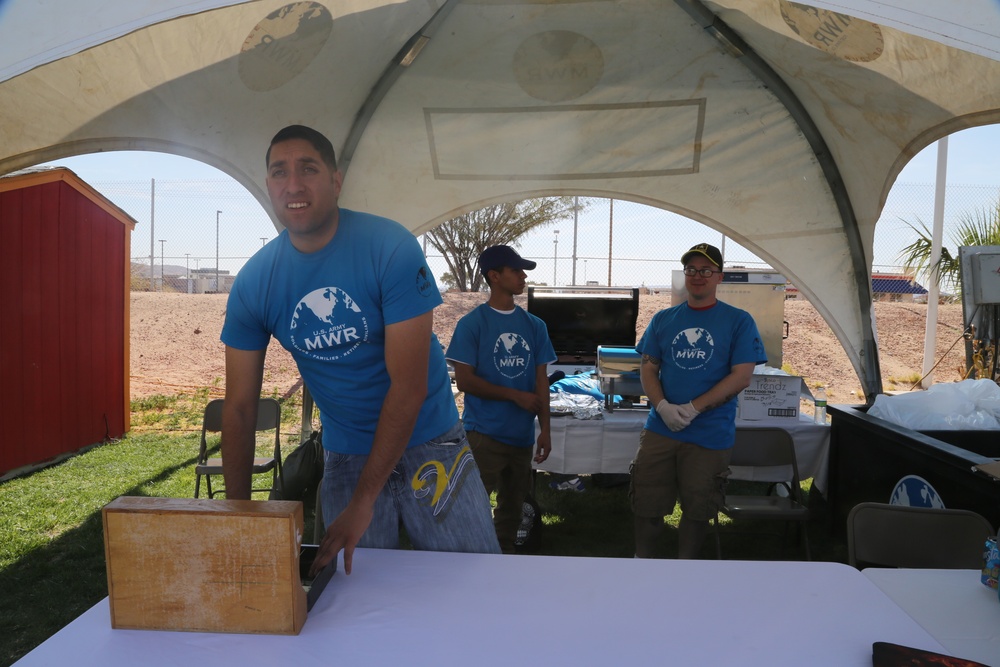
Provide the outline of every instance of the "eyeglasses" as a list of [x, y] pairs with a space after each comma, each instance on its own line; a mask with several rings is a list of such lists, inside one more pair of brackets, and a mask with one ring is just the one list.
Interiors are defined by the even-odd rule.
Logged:
[[714, 274], [723, 272], [721, 271], [717, 271], [710, 268], [705, 268], [699, 269], [690, 266], [683, 269], [683, 273], [687, 276], [694, 277], [692, 276], [699, 275], [704, 278], [710, 278]]

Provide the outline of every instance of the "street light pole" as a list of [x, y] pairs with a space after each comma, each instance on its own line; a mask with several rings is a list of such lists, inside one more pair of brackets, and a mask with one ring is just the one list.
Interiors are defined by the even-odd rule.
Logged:
[[573, 237], [572, 260], [571, 264], [572, 270], [571, 285], [577, 285], [577, 264], [578, 260], [577, 249], [578, 227], [578, 212], [579, 210], [578, 197], [574, 197], [574, 208]]
[[165, 282], [164, 263], [164, 250], [165, 240], [161, 239], [159, 241], [161, 244], [161, 275], [160, 292], [164, 291]]
[[216, 293], [221, 293], [219, 278], [219, 217], [222, 212], [217, 210], [216, 229], [216, 280], [215, 289]]
[[557, 270], [558, 248], [558, 241], [559, 229], [554, 230], [554, 268], [553, 287], [557, 285]]
[[267, 237], [260, 237], [260, 239], [262, 242], [262, 248], [266, 245]]

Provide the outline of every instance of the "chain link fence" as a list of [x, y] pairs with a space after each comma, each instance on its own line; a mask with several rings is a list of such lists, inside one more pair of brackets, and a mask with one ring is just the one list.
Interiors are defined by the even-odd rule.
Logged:
[[227, 291], [232, 280], [248, 259], [268, 241], [276, 237], [277, 233], [265, 209], [246, 189], [234, 180], [174, 180], [94, 182], [93, 187], [136, 220], [137, 224], [132, 233], [132, 290], [207, 292]]
[[[138, 222], [132, 236], [133, 290], [163, 290], [187, 292], [225, 291], [248, 258], [277, 233], [264, 208], [239, 183], [229, 180], [94, 182], [93, 186]], [[533, 231], [518, 241], [521, 254], [539, 263], [528, 279], [537, 284], [670, 287], [672, 271], [680, 268], [679, 258], [683, 251], [699, 242], [710, 242], [723, 249], [728, 266], [767, 268], [769, 264], [721, 233], [680, 215], [628, 201], [580, 197], [583, 212], [573, 218]], [[900, 251], [917, 238], [912, 226], [933, 223], [934, 184], [897, 183], [891, 190], [874, 235], [873, 273], [902, 274]], [[1000, 186], [948, 185], [945, 196], [944, 245], [954, 249], [949, 233], [965, 215], [996, 207], [1000, 197]], [[438, 279], [448, 270], [444, 258], [430, 250], [427, 261]]]

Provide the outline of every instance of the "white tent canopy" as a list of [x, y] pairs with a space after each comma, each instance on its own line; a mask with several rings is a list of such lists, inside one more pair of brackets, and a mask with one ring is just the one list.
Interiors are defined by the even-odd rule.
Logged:
[[1000, 121], [1000, 10], [992, 0], [920, 0], [816, 2], [815, 7], [779, 0], [333, 0], [314, 2], [175, 0], [108, 0], [91, 7], [73, 0], [13, 0], [0, 10], [0, 173], [72, 155], [109, 150], [157, 150], [199, 159], [229, 173], [265, 204], [263, 155], [274, 131], [293, 122], [310, 125], [331, 136], [346, 174], [341, 204], [395, 218], [417, 233], [485, 203], [551, 194], [611, 197], [636, 201], [680, 213], [724, 233], [789, 276], [825, 318], [844, 346], [870, 398], [882, 389], [869, 290], [873, 231], [888, 190], [904, 164], [923, 147], [956, 130]]

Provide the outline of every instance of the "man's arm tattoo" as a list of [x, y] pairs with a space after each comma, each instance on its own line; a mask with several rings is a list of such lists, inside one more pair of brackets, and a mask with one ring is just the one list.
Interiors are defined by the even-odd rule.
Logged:
[[724, 399], [702, 407], [700, 412], [705, 412], [716, 408], [726, 403], [738, 395], [739, 394], [732, 394], [725, 397]]

